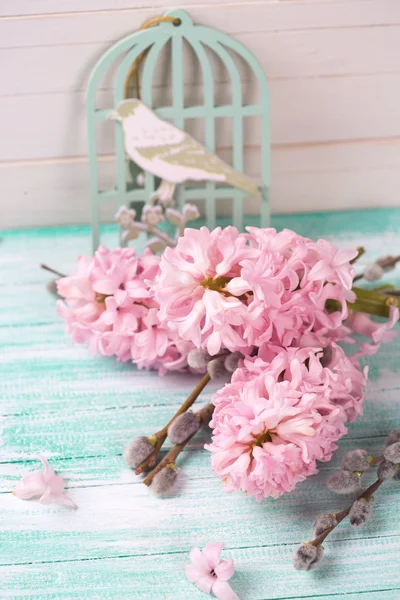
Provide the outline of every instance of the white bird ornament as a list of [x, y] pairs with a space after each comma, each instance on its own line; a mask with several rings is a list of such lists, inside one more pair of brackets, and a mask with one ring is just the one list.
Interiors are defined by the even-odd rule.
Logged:
[[115, 110], [110, 113], [109, 119], [120, 121], [123, 128], [126, 153], [139, 167], [161, 179], [161, 184], [153, 195], [152, 200], [158, 200], [163, 204], [167, 204], [172, 200], [176, 185], [189, 181], [209, 181], [226, 183], [246, 193], [250, 196], [261, 198], [259, 187], [254, 181], [234, 169], [207, 149], [188, 134], [166, 121], [160, 118], [149, 108], [138, 99], [128, 99], [121, 102]]

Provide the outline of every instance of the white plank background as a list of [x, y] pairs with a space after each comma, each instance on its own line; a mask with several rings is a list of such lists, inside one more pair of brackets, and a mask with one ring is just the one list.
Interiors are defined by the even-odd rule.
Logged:
[[[187, 0], [179, 5], [188, 9], [195, 21], [228, 32], [251, 49], [259, 59], [269, 79], [271, 92], [272, 176], [272, 207], [275, 212], [307, 211], [399, 205], [400, 199], [400, 0], [202, 0]], [[171, 6], [168, 0], [6, 0], [0, 0], [0, 206], [0, 228], [10, 228], [87, 222], [89, 213], [84, 100], [88, 76], [98, 57], [115, 41], [138, 28], [147, 18], [158, 15]], [[246, 128], [246, 172], [256, 177], [258, 166], [258, 131], [255, 125]], [[105, 186], [112, 183], [112, 140], [109, 131], [104, 131], [99, 140]], [[222, 123], [218, 132], [219, 152], [229, 160], [230, 130]], [[101, 103], [110, 102], [112, 79], [102, 81]], [[230, 91], [222, 76], [218, 90], [218, 99], [224, 98]], [[187, 93], [193, 99], [200, 90], [200, 86], [188, 82]], [[160, 97], [166, 92], [159, 78], [156, 92]], [[104, 218], [109, 219], [115, 207], [105, 207]], [[249, 85], [248, 100], [254, 93]]]

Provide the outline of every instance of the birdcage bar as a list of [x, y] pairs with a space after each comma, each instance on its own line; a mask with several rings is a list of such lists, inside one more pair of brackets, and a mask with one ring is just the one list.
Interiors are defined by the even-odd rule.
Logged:
[[[261, 203], [261, 225], [268, 225], [268, 201], [270, 175], [269, 120], [268, 87], [261, 66], [252, 54], [238, 42], [227, 35], [206, 27], [194, 25], [186, 11], [172, 9], [164, 15], [180, 19], [180, 24], [164, 23], [155, 28], [145, 29], [128, 36], [112, 46], [97, 63], [90, 77], [87, 98], [88, 142], [89, 154], [91, 207], [94, 250], [99, 243], [99, 203], [117, 199], [122, 202], [137, 201], [147, 201], [154, 190], [155, 180], [151, 174], [146, 173], [144, 189], [127, 190], [124, 147], [122, 128], [115, 125], [117, 174], [115, 187], [111, 190], [98, 190], [98, 174], [96, 132], [96, 124], [104, 121], [123, 98], [123, 88], [128, 71], [134, 61], [144, 51], [150, 48], [143, 65], [143, 79], [142, 100], [153, 109], [152, 89], [154, 68], [164, 45], [171, 39], [173, 101], [172, 106], [164, 106], [155, 110], [160, 117], [172, 121], [177, 127], [184, 129], [186, 119], [205, 119], [205, 144], [208, 149], [215, 152], [216, 146], [215, 118], [222, 117], [232, 117], [233, 141], [232, 156], [233, 168], [243, 172], [243, 118], [249, 116], [261, 116], [261, 172], [263, 199]], [[216, 200], [222, 198], [232, 198], [232, 213], [233, 223], [242, 228], [245, 193], [227, 186], [217, 188], [215, 183], [208, 182], [195, 189], [178, 186], [177, 190], [178, 204], [182, 204], [184, 200], [204, 200], [207, 224], [213, 228], [216, 220]], [[202, 68], [204, 89], [204, 104], [196, 106], [184, 106], [183, 56], [183, 37], [193, 49]], [[215, 106], [214, 99], [212, 71], [205, 46], [218, 55], [229, 73], [232, 85], [232, 104]], [[231, 53], [235, 53], [248, 63], [257, 78], [260, 90], [260, 102], [243, 106], [241, 78]], [[96, 109], [96, 94], [100, 80], [113, 63], [125, 54], [117, 70], [113, 108]]]
[[[205, 145], [210, 151], [215, 152], [215, 131], [214, 108], [214, 84], [211, 66], [202, 43], [197, 36], [190, 37], [190, 43], [199, 63], [201, 68], [203, 87], [203, 108], [205, 116]], [[212, 182], [206, 182], [204, 193], [206, 224], [209, 229], [214, 229], [216, 224], [216, 219], [215, 184]]]
[[[232, 155], [233, 167], [241, 173], [243, 170], [243, 118], [242, 113], [243, 109], [242, 102], [242, 87], [240, 75], [236, 65], [230, 53], [219, 43], [215, 36], [211, 37], [213, 44], [209, 46], [214, 53], [218, 56], [224, 65], [229, 75], [231, 83], [232, 103]], [[232, 223], [241, 231], [243, 227], [243, 202], [244, 194], [238, 190], [232, 188]]]

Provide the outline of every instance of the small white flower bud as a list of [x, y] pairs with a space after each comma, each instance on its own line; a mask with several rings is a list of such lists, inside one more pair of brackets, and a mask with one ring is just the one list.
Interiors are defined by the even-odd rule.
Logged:
[[221, 357], [210, 360], [207, 365], [207, 370], [208, 374], [212, 380], [221, 378], [226, 376], [227, 372], [225, 368], [224, 362], [226, 357], [222, 356]]
[[370, 465], [371, 457], [367, 451], [363, 449], [354, 449], [356, 450], [349, 451], [344, 454], [341, 460], [341, 467], [343, 470], [355, 472], [356, 471], [365, 471], [369, 469]]
[[311, 570], [322, 560], [323, 556], [323, 549], [321, 545], [317, 546], [318, 547], [314, 546], [310, 543], [303, 543], [295, 552], [293, 562], [294, 567], [298, 570], [304, 570], [306, 571]]
[[355, 527], [363, 526], [370, 518], [372, 514], [372, 509], [373, 501], [371, 497], [369, 500], [362, 498], [355, 501], [352, 506], [350, 510], [349, 517], [350, 524]]
[[136, 216], [136, 211], [127, 207], [123, 205], [119, 209], [115, 215], [116, 222], [120, 225], [121, 229], [125, 230], [130, 228], [134, 221]]
[[397, 469], [395, 464], [386, 460], [382, 460], [378, 467], [377, 472], [378, 479], [382, 481], [393, 478], [396, 474], [398, 470]]
[[363, 274], [363, 275], [366, 280], [370, 282], [373, 282], [378, 280], [381, 279], [384, 274], [384, 270], [383, 269], [379, 264], [375, 263], [367, 265], [364, 269]]
[[210, 358], [210, 356], [207, 351], [200, 349], [195, 348], [189, 351], [187, 358], [188, 363], [191, 368], [205, 371], [207, 367], [207, 364]]
[[391, 462], [396, 464], [400, 463], [400, 442], [396, 442], [386, 447], [384, 454], [385, 459]]
[[158, 496], [162, 496], [167, 494], [171, 492], [176, 483], [177, 477], [178, 479], [179, 470], [174, 463], [170, 463], [156, 474], [151, 484], [150, 488], [153, 493]]
[[150, 437], [140, 436], [130, 441], [126, 447], [124, 451], [123, 456], [126, 465], [134, 469], [138, 468], [150, 455], [154, 449], [154, 445], [156, 441], [155, 435]]
[[318, 537], [318, 536], [328, 529], [337, 525], [336, 519], [334, 514], [323, 514], [318, 516], [313, 526], [312, 532], [314, 537]]
[[145, 183], [145, 176], [143, 172], [140, 172], [136, 177], [136, 182], [139, 187], [144, 187]]
[[154, 206], [147, 203], [143, 208], [141, 217], [141, 221], [145, 224], [152, 227], [157, 226], [161, 222], [165, 220], [162, 207], [158, 205]]
[[229, 373], [233, 373], [238, 368], [238, 364], [239, 362], [243, 357], [243, 355], [239, 352], [233, 352], [229, 354], [224, 358], [224, 366], [227, 372]]
[[186, 203], [183, 208], [183, 211], [182, 211], [185, 222], [192, 220], [198, 219], [200, 217], [200, 213], [198, 209], [195, 205], [188, 203]]
[[388, 436], [385, 443], [385, 447], [387, 447], [395, 443], [400, 441], [400, 430], [393, 430]]
[[189, 411], [182, 414], [175, 419], [171, 424], [168, 429], [168, 437], [169, 441], [173, 444], [180, 444], [187, 440], [188, 438], [199, 430], [200, 426], [200, 422], [196, 414], [191, 411]]
[[327, 483], [327, 487], [332, 491], [338, 494], [348, 494], [356, 492], [360, 489], [360, 473], [355, 473], [348, 471], [339, 471], [332, 474], [328, 479]]

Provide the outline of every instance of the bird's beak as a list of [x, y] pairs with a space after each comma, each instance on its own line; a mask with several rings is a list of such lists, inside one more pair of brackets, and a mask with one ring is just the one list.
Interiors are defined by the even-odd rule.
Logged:
[[109, 120], [119, 120], [119, 117], [120, 119], [118, 112], [116, 110], [112, 110], [114, 111], [111, 111], [107, 118]]

